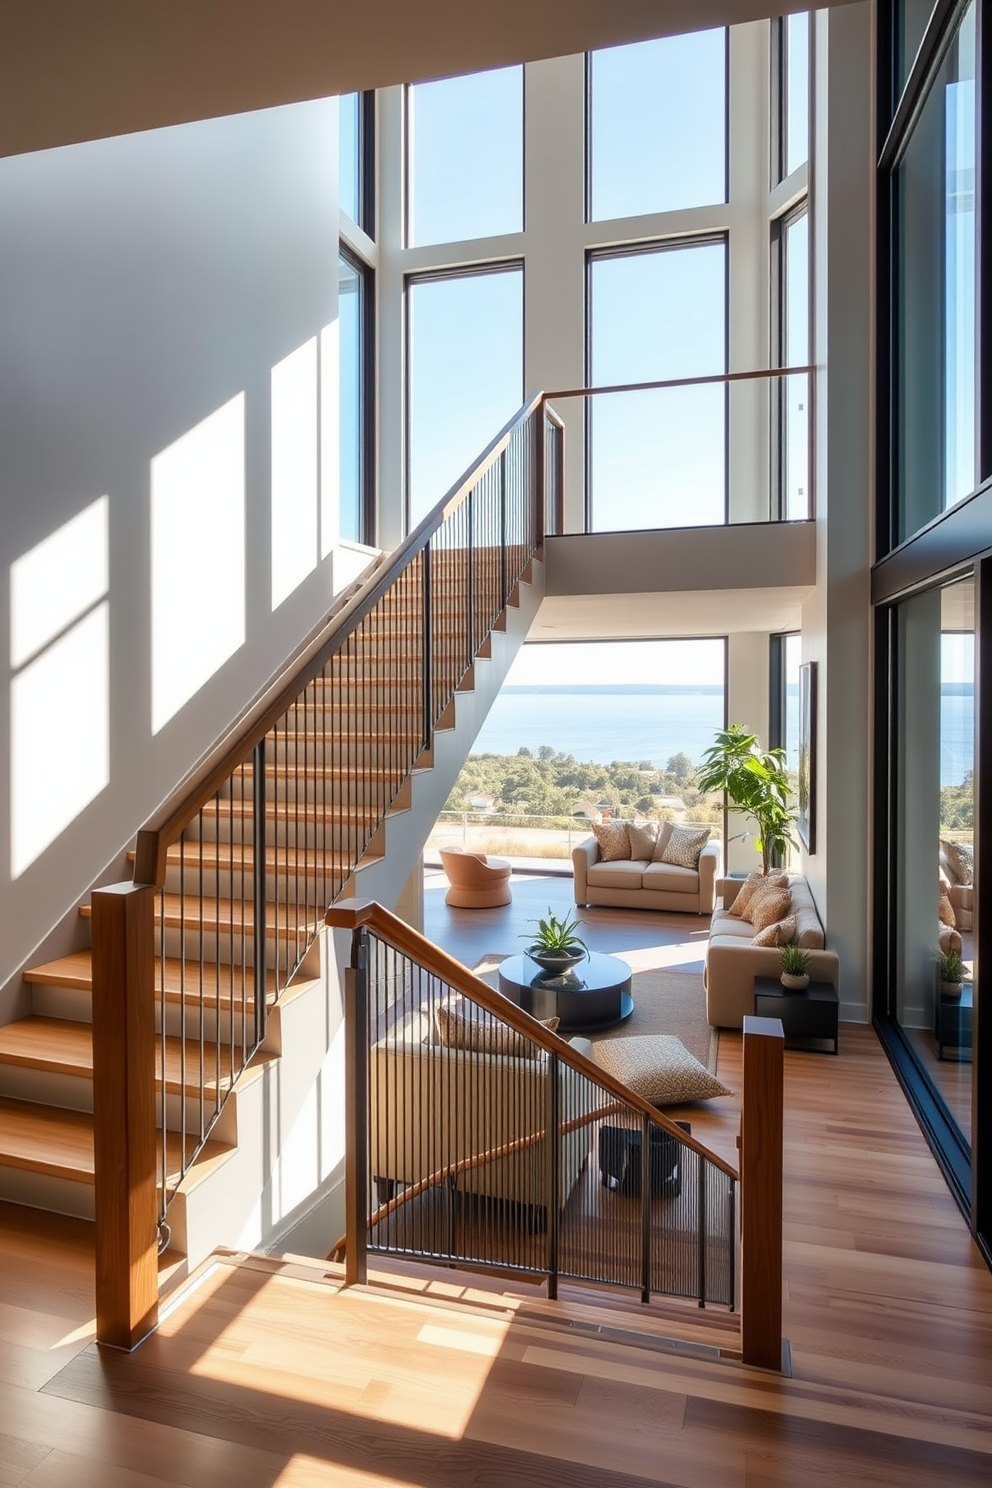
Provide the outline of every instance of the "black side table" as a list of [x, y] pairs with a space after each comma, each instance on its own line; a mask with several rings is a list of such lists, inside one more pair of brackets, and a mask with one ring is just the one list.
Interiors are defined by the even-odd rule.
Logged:
[[830, 983], [811, 981], [803, 991], [788, 991], [775, 977], [758, 976], [754, 978], [755, 1015], [781, 1019], [787, 1047], [805, 1047], [813, 1041], [827, 1041], [833, 1044], [831, 1052], [835, 1055], [839, 1053], [838, 1038], [839, 1004], [837, 990]]
[[[935, 1005], [935, 1036], [938, 1041], [938, 1059], [956, 1062], [972, 1062], [973, 983], [965, 983], [960, 998], [947, 998], [937, 995]], [[949, 1055], [946, 1050], [955, 1051]]]

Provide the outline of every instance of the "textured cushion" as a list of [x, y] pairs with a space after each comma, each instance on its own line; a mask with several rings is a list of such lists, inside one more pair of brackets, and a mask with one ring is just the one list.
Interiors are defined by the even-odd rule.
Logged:
[[796, 914], [790, 914], [783, 919], [775, 922], [756, 933], [752, 938], [752, 944], [762, 946], [783, 946], [791, 943], [796, 935], [797, 925], [797, 918]]
[[649, 865], [642, 859], [608, 862], [597, 862], [587, 869], [587, 883], [593, 887], [628, 890], [639, 890], [642, 885], [642, 875]]
[[752, 903], [750, 918], [755, 933], [760, 932], [788, 915], [792, 905], [792, 896], [789, 887], [769, 889]]
[[600, 861], [605, 862], [627, 860], [632, 857], [627, 823], [620, 821], [608, 821], [601, 824], [593, 824], [593, 831], [599, 845]]
[[947, 886], [941, 882], [939, 889], [939, 920], [941, 924], [952, 928], [956, 927], [956, 917]]
[[699, 869], [687, 869], [678, 865], [654, 862], [646, 866], [642, 879], [642, 888], [654, 892], [699, 894]]
[[659, 825], [659, 830], [653, 854], [653, 861], [658, 862], [663, 861], [663, 855], [673, 831], [674, 827], [672, 821], [661, 821]]
[[968, 886], [974, 884], [974, 853], [972, 844], [952, 842], [941, 838], [940, 844], [950, 869], [958, 884]]
[[710, 828], [691, 830], [674, 826], [660, 861], [686, 868], [697, 869], [700, 854], [710, 835]]
[[[540, 1052], [533, 1042], [494, 1017], [476, 1018], [463, 1008], [450, 1005], [437, 1007], [435, 1012], [436, 1026], [441, 1043], [446, 1047], [487, 1054], [533, 1058]], [[560, 1020], [556, 1017], [542, 1022], [542, 1026], [553, 1032], [557, 1029]]]
[[750, 910], [756, 897], [771, 887], [780, 888], [788, 885], [788, 875], [783, 872], [772, 873], [767, 876], [755, 871], [747, 877], [727, 911], [731, 915], [737, 918], [750, 919]]
[[596, 1064], [656, 1106], [678, 1104], [732, 1093], [688, 1052], [680, 1039], [671, 1035], [644, 1035], [602, 1040], [594, 1044], [594, 1057]]
[[631, 858], [651, 860], [653, 856], [658, 837], [660, 824], [656, 821], [649, 821], [642, 824], [636, 824], [632, 822], [627, 824]]

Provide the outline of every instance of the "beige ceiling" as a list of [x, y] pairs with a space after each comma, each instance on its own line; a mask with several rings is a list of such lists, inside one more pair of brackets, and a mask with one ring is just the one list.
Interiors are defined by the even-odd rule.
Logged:
[[802, 602], [810, 594], [810, 586], [785, 588], [659, 593], [549, 596], [544, 599], [528, 634], [529, 641], [632, 639], [719, 636], [743, 632], [775, 632], [801, 629]]
[[495, 5], [473, 0], [349, 0], [348, 5], [334, 0], [0, 0], [0, 156], [351, 91], [560, 55], [729, 22], [747, 21], [808, 6], [793, 0], [583, 0], [501, 0]]

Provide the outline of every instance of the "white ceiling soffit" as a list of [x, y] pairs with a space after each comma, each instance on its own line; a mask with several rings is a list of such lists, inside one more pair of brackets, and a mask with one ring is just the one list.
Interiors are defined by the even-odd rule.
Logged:
[[528, 641], [555, 641], [670, 638], [716, 636], [746, 632], [777, 632], [801, 629], [802, 604], [810, 592], [808, 586], [773, 589], [748, 589], [662, 593], [551, 596], [544, 599], [528, 634]]
[[464, 0], [367, 0], [362, 4], [315, 0], [59, 0], [0, 0], [0, 156], [347, 92], [533, 60], [808, 8], [791, 0], [614, 0], [503, 0], [491, 6]]

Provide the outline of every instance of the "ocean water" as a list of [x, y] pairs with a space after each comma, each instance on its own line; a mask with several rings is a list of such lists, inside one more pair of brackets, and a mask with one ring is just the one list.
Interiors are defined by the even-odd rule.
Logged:
[[[647, 761], [661, 769], [671, 756], [682, 751], [696, 764], [724, 724], [724, 696], [722, 687], [572, 685], [567, 687], [506, 687], [500, 692], [474, 745], [472, 754], [515, 754], [524, 746], [536, 754], [542, 744], [585, 761], [608, 764], [613, 761]], [[960, 784], [973, 762], [973, 697], [970, 691], [953, 685], [944, 689], [941, 701], [941, 785]], [[798, 738], [798, 689], [790, 686], [787, 701], [789, 740]], [[798, 761], [793, 747], [788, 764], [795, 770]]]

